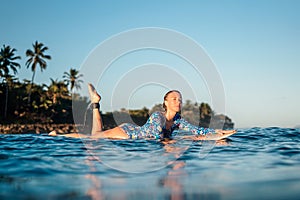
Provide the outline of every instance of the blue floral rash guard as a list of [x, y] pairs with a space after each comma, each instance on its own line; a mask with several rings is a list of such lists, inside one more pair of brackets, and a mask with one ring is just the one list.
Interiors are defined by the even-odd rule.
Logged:
[[166, 119], [163, 113], [161, 112], [154, 112], [143, 126], [138, 126], [134, 124], [128, 123], [121, 124], [119, 127], [128, 135], [130, 139], [151, 138], [159, 139], [163, 138], [167, 138], [171, 137], [174, 130], [178, 130], [179, 129], [184, 131], [191, 132], [196, 135], [205, 135], [208, 133], [215, 133], [214, 129], [210, 129], [197, 126], [191, 124], [181, 117], [179, 113], [177, 113], [173, 119], [174, 123], [169, 131], [165, 127]]

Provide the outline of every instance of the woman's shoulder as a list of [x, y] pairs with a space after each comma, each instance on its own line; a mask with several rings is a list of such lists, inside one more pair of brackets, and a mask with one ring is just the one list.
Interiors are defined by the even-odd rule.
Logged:
[[160, 111], [156, 111], [152, 113], [151, 116], [162, 117], [166, 116], [165, 115], [165, 113]]
[[165, 120], [165, 116], [163, 112], [155, 111], [157, 112], [153, 112], [150, 116], [148, 120], [150, 121], [148, 122], [154, 122], [162, 124], [164, 124], [166, 119]]

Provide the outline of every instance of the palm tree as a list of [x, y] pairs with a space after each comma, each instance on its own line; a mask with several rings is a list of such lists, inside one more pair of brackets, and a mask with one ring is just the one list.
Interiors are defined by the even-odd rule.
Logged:
[[75, 86], [76, 89], [81, 89], [81, 88], [80, 84], [84, 82], [83, 81], [79, 79], [84, 76], [81, 74], [79, 74], [79, 71], [75, 69], [74, 69], [71, 68], [68, 74], [68, 72], [64, 72], [63, 78], [67, 85], [70, 85], [70, 88], [71, 94]]
[[22, 58], [19, 56], [15, 56], [15, 51], [17, 50], [13, 48], [13, 49], [9, 46], [7, 46], [3, 45], [3, 47], [0, 51], [0, 77], [3, 77], [6, 83], [6, 96], [5, 105], [4, 118], [8, 117], [7, 116], [7, 106], [8, 100], [9, 80], [10, 82], [13, 80], [11, 75], [9, 73], [10, 69], [12, 70], [14, 74], [17, 74], [17, 68], [20, 68], [20, 64], [14, 61]]
[[53, 104], [57, 104], [58, 102], [58, 98], [68, 98], [68, 90], [66, 85], [63, 81], [53, 80], [51, 77], [51, 83], [49, 87], [47, 92], [50, 98], [52, 98], [52, 102]]
[[15, 53], [16, 49], [12, 49], [10, 48], [12, 47], [3, 45], [3, 47], [0, 51], [0, 76], [5, 78], [5, 76], [9, 74], [10, 69], [12, 70], [14, 74], [17, 74], [17, 68], [20, 68], [20, 64], [14, 61], [22, 58], [19, 56], [15, 56]]
[[[33, 72], [31, 84], [31, 88], [32, 88], [34, 80], [36, 69], [37, 65], [39, 65], [42, 71], [47, 68], [47, 64], [45, 60], [46, 59], [50, 60], [51, 58], [51, 56], [50, 55], [46, 55], [44, 54], [47, 49], [48, 51], [48, 47], [44, 46], [44, 44], [37, 41], [33, 44], [33, 51], [29, 49], [26, 52], [26, 56], [30, 58], [26, 61], [26, 65], [28, 69], [31, 66], [32, 73]], [[28, 97], [28, 103], [30, 103], [30, 101], [31, 89], [30, 89]]]

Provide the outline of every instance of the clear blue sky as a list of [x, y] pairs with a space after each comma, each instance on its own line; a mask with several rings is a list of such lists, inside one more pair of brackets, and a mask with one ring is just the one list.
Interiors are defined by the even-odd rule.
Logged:
[[[203, 47], [217, 67], [222, 78], [226, 97], [226, 114], [233, 119], [237, 127], [271, 126], [292, 127], [300, 124], [300, 63], [299, 59], [300, 51], [300, 0], [265, 0], [185, 1], [138, 1], [64, 0], [41, 1], [35, 0], [0, 0], [1, 4], [0, 21], [1, 26], [0, 37], [0, 45], [5, 44], [17, 49], [16, 53], [22, 57], [21, 63], [22, 67], [18, 75], [20, 79], [31, 79], [32, 72], [24, 66], [26, 60], [25, 51], [37, 40], [50, 48], [48, 52], [52, 57], [46, 70], [42, 74], [38, 69], [35, 82], [50, 84], [50, 78], [61, 79], [64, 72], [72, 68], [80, 69], [81, 65], [89, 54], [97, 45], [113, 35], [130, 29], [146, 27], [160, 27], [174, 30], [189, 36]], [[160, 103], [163, 92], [158, 91], [147, 98], [140, 88], [136, 93], [136, 101], [119, 105], [124, 107], [128, 105], [133, 108], [138, 108], [142, 105], [149, 107], [156, 103]], [[210, 102], [206, 91], [203, 91], [203, 98], [192, 99], [192, 96], [186, 95], [184, 99]], [[105, 89], [111, 85], [108, 80], [107, 85], [101, 85], [105, 97]]]

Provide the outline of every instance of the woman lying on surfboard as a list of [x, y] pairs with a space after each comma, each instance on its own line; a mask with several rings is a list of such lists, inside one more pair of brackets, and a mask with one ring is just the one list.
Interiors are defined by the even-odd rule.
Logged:
[[[190, 132], [195, 135], [188, 137], [195, 140], [216, 140], [224, 138], [235, 133], [235, 130], [218, 130], [210, 129], [197, 126], [191, 124], [181, 117], [179, 113], [181, 111], [182, 101], [182, 96], [180, 92], [176, 90], [172, 90], [166, 93], [164, 97], [163, 107], [165, 110], [165, 112], [154, 112], [143, 126], [139, 126], [129, 123], [125, 123], [115, 128], [103, 131], [103, 127], [102, 120], [99, 109], [100, 107], [99, 103], [101, 99], [101, 97], [97, 92], [92, 84], [88, 84], [89, 93], [91, 102], [93, 106], [93, 118], [92, 131], [90, 136], [75, 133], [73, 134], [67, 134], [63, 136], [74, 137], [104, 138], [119, 139], [129, 139], [152, 138], [156, 139], [171, 138], [173, 131], [178, 129]], [[55, 130], [48, 135], [56, 135]]]

